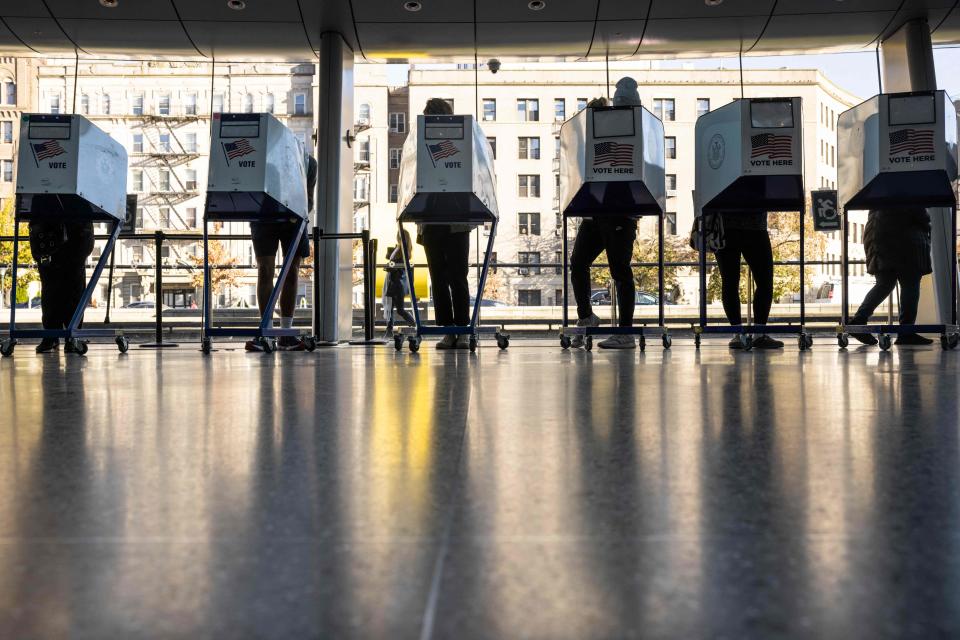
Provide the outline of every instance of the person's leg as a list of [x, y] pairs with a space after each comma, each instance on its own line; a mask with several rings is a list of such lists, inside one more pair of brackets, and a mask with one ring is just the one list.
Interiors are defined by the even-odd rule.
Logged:
[[591, 302], [590, 267], [603, 250], [603, 240], [595, 222], [589, 219], [583, 219], [581, 223], [576, 236], [570, 258], [570, 281], [577, 307], [578, 319], [583, 320], [589, 318], [593, 315]]
[[632, 259], [637, 230], [637, 223], [633, 220], [620, 225], [605, 225], [603, 230], [604, 242], [611, 276], [617, 287], [617, 291], [619, 318], [618, 322], [620, 327], [630, 327], [633, 323], [636, 298], [636, 292], [634, 276], [630, 264]]
[[435, 321], [438, 326], [450, 326], [454, 324], [453, 309], [449, 283], [447, 279], [448, 268], [446, 262], [446, 253], [444, 247], [446, 238], [430, 233], [428, 228], [423, 235], [423, 244], [431, 280], [435, 315]]
[[[41, 286], [41, 301], [42, 325], [44, 329], [53, 330], [62, 329], [61, 318], [62, 314], [60, 310], [62, 303], [61, 279], [57, 270], [51, 263], [39, 265], [38, 269]], [[15, 288], [11, 300], [16, 304], [16, 293]]]
[[469, 262], [469, 248], [470, 232], [459, 232], [450, 234], [446, 247], [447, 277], [451, 294], [454, 324], [458, 326], [467, 326], [471, 320], [470, 294], [468, 282]]
[[391, 326], [392, 326], [394, 314], [399, 315], [407, 324], [411, 326], [415, 325], [415, 319], [411, 312], [405, 311], [405, 295], [401, 295], [392, 297], [393, 311], [390, 322]]
[[280, 313], [281, 319], [292, 319], [294, 316], [298, 291], [298, 271], [300, 267], [301, 259], [299, 255], [294, 257], [290, 269], [284, 282], [283, 281], [279, 301]]
[[915, 324], [917, 316], [920, 294], [921, 276], [917, 275], [899, 275], [897, 279], [900, 286], [900, 303], [899, 324], [904, 325]]
[[863, 325], [867, 323], [875, 310], [892, 292], [896, 285], [897, 280], [895, 274], [891, 272], [881, 272], [875, 275], [876, 284], [871, 288], [865, 296], [860, 306], [853, 317], [850, 321], [850, 325]]
[[772, 249], [768, 232], [764, 231], [748, 231], [743, 233], [743, 238], [740, 244], [743, 257], [751, 271], [755, 285], [753, 297], [754, 323], [758, 325], [765, 325], [768, 321], [773, 299], [773, 278], [774, 274]]
[[258, 274], [257, 279], [257, 302], [261, 317], [267, 312], [266, 306], [275, 283], [275, 255], [258, 255], [256, 257]]
[[721, 280], [721, 298], [725, 314], [729, 323], [734, 326], [742, 325], [741, 307], [739, 290], [740, 278], [740, 259], [741, 255], [740, 248], [737, 238], [738, 231], [733, 231], [727, 234], [725, 247], [714, 252], [715, 253]]

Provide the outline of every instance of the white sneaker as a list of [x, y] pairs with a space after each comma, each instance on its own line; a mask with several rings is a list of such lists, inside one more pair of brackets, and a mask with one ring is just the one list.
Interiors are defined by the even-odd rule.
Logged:
[[[591, 313], [589, 317], [578, 320], [576, 326], [579, 327], [596, 327], [600, 326], [600, 318], [595, 314]], [[574, 335], [571, 342], [571, 347], [580, 348], [584, 346], [584, 335]]]
[[633, 336], [619, 334], [621, 335], [613, 335], [598, 343], [598, 347], [605, 349], [636, 349], [636, 342]]
[[446, 349], [457, 349], [457, 335], [448, 334], [443, 336], [442, 338], [437, 344], [436, 348], [441, 350]]

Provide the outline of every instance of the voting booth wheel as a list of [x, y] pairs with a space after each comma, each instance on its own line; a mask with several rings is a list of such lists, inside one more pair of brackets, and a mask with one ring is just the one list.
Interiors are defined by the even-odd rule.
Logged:
[[470, 353], [475, 353], [478, 346], [478, 339], [476, 335], [470, 335], [468, 341], [468, 345]]
[[509, 337], [500, 333], [496, 334], [496, 339], [498, 347], [502, 350], [508, 349], [509, 345]]
[[210, 338], [205, 337], [201, 341], [201, 352], [204, 354], [210, 354], [212, 351], [212, 342]]
[[942, 334], [941, 337], [941, 343], [942, 349], [946, 351], [955, 349], [960, 343], [960, 334]]
[[591, 351], [593, 347], [593, 337], [588, 335], [589, 336], [585, 336], [584, 343], [584, 347], [587, 351]]
[[0, 341], [0, 354], [4, 357], [10, 357], [13, 355], [16, 344], [16, 340], [8, 340]]
[[305, 347], [308, 352], [312, 352], [316, 350], [317, 346], [317, 339], [313, 336], [305, 336], [303, 340]]
[[404, 340], [402, 334], [394, 334], [393, 339], [394, 346], [396, 351], [401, 351], [403, 347]]
[[639, 337], [638, 341], [638, 345], [641, 352], [644, 352], [646, 347], [646, 339], [645, 337], [642, 333]]
[[73, 350], [75, 354], [81, 355], [85, 355], [88, 350], [88, 346], [86, 342], [77, 338], [70, 338], [66, 341], [72, 345]]
[[560, 345], [562, 349], [566, 350], [570, 348], [572, 343], [571, 338], [568, 336], [561, 334], [560, 337]]
[[421, 341], [422, 340], [420, 336], [412, 336], [408, 338], [408, 345], [410, 352], [418, 352], [420, 347]]
[[664, 349], [670, 349], [672, 345], [672, 337], [668, 334], [664, 333], [662, 336], [662, 344]]
[[848, 348], [849, 342], [849, 338], [847, 334], [843, 333], [839, 333], [837, 337], [837, 341], [839, 348], [844, 349]]
[[812, 348], [813, 340], [812, 335], [803, 333], [798, 336], [798, 346], [800, 351], [804, 351], [808, 350]]
[[892, 343], [890, 335], [886, 334], [881, 334], [878, 340], [880, 349], [883, 351], [888, 351], [891, 347]]
[[123, 354], [127, 353], [129, 349], [129, 341], [126, 337], [122, 336], [118, 336], [115, 340], [117, 346], [120, 353]]

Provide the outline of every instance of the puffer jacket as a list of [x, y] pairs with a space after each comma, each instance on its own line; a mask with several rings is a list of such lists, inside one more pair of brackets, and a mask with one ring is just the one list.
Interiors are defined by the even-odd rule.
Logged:
[[926, 210], [922, 208], [904, 208], [898, 209], [871, 210], [864, 231], [863, 241], [866, 256], [867, 272], [873, 275], [883, 272], [891, 272], [901, 275], [924, 275], [932, 272], [931, 248], [931, 222]]

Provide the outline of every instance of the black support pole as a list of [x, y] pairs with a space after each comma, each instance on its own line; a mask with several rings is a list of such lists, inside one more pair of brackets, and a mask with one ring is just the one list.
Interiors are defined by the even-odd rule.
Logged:
[[162, 293], [163, 289], [161, 253], [165, 236], [161, 230], [157, 230], [154, 235], [155, 263], [155, 342], [140, 345], [141, 348], [167, 348], [180, 346], [177, 343], [163, 342], [163, 310]]

